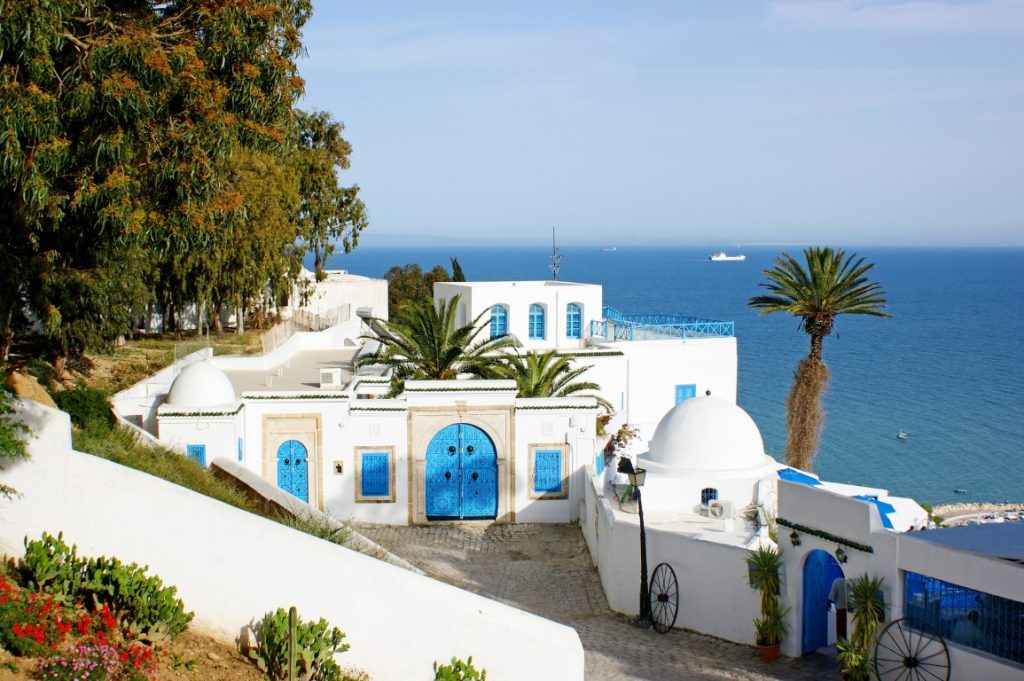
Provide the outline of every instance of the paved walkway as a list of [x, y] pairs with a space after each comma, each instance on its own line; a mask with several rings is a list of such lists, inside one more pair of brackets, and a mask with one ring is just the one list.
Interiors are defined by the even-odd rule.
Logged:
[[358, 525], [359, 532], [416, 565], [432, 577], [573, 627], [578, 632], [586, 652], [586, 677], [588, 681], [719, 681], [723, 680], [782, 681], [815, 681], [840, 678], [833, 663], [818, 654], [795, 660], [783, 658], [772, 664], [761, 663], [756, 649], [679, 629], [664, 635], [632, 626], [629, 619], [610, 610], [580, 530], [576, 525], [511, 525], [447, 524], [427, 527], [390, 527]]

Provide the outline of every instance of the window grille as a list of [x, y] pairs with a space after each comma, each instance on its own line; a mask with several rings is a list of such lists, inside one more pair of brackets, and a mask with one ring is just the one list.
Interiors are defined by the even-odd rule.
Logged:
[[718, 499], [718, 490], [715, 488], [705, 488], [701, 490], [701, 504], [705, 506], [711, 501]]
[[187, 456], [202, 466], [206, 466], [206, 445], [201, 445], [191, 444], [186, 447]]
[[390, 497], [389, 462], [389, 455], [385, 452], [363, 452], [361, 456], [361, 488], [360, 492], [363, 497]]
[[558, 449], [534, 451], [534, 470], [533, 491], [537, 494], [559, 494], [563, 493], [562, 460], [563, 451]]
[[545, 339], [545, 312], [543, 307], [539, 304], [531, 304], [529, 311], [529, 339]]
[[951, 642], [1019, 663], [1024, 663], [1024, 603], [986, 593], [913, 572], [904, 572], [904, 615], [920, 621]]
[[567, 307], [566, 320], [566, 334], [567, 338], [578, 339], [582, 337], [582, 314], [580, 305], [573, 303], [569, 303]]
[[497, 304], [491, 307], [490, 334], [491, 338], [498, 338], [508, 335], [508, 309], [505, 305]]

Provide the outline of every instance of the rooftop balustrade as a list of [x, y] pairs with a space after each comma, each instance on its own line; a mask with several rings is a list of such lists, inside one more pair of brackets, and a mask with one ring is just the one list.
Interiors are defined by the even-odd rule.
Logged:
[[734, 322], [704, 319], [679, 315], [657, 314], [623, 314], [611, 307], [603, 307], [603, 319], [590, 321], [590, 336], [619, 341], [734, 337], [735, 333]]

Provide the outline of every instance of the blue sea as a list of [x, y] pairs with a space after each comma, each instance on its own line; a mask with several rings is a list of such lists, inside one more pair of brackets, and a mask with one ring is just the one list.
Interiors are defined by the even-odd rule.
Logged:
[[[826, 479], [877, 486], [927, 502], [1024, 500], [1024, 249], [861, 247], [854, 250], [877, 264], [874, 274], [887, 291], [891, 320], [841, 315], [823, 350], [833, 376], [816, 472]], [[708, 262], [710, 248], [620, 247], [611, 254], [594, 247], [564, 247], [560, 280], [603, 284], [605, 304], [627, 313], [668, 313], [735, 321], [739, 350], [739, 401], [760, 427], [768, 453], [780, 457], [785, 445], [785, 399], [797, 361], [808, 351], [808, 340], [795, 319], [783, 314], [760, 316], [748, 308], [747, 300], [761, 291], [762, 274], [783, 248], [745, 246], [746, 262]], [[391, 266], [415, 262], [427, 269], [457, 256], [469, 280], [547, 279], [550, 247], [463, 247], [423, 248], [361, 247], [351, 254], [333, 256], [329, 266], [380, 278]], [[910, 435], [905, 442], [895, 437], [901, 429]], [[954, 494], [954, 488], [965, 488], [968, 494]]]

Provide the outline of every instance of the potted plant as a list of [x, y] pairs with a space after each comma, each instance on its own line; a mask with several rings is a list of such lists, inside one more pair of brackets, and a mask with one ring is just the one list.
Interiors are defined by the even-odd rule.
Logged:
[[837, 641], [837, 658], [840, 664], [843, 678], [849, 681], [868, 681], [871, 675], [872, 665], [870, 650], [876, 638], [879, 623], [885, 620], [885, 608], [882, 596], [883, 578], [863, 574], [848, 583], [847, 603], [853, 619], [853, 631], [850, 638]]
[[767, 662], [778, 658], [781, 640], [788, 634], [788, 625], [785, 618], [789, 611], [788, 607], [784, 608], [779, 601], [781, 582], [780, 575], [783, 564], [780, 550], [775, 546], [762, 545], [750, 551], [747, 559], [749, 580], [752, 587], [760, 590], [761, 616], [753, 620], [755, 628], [755, 640], [763, 660]]

